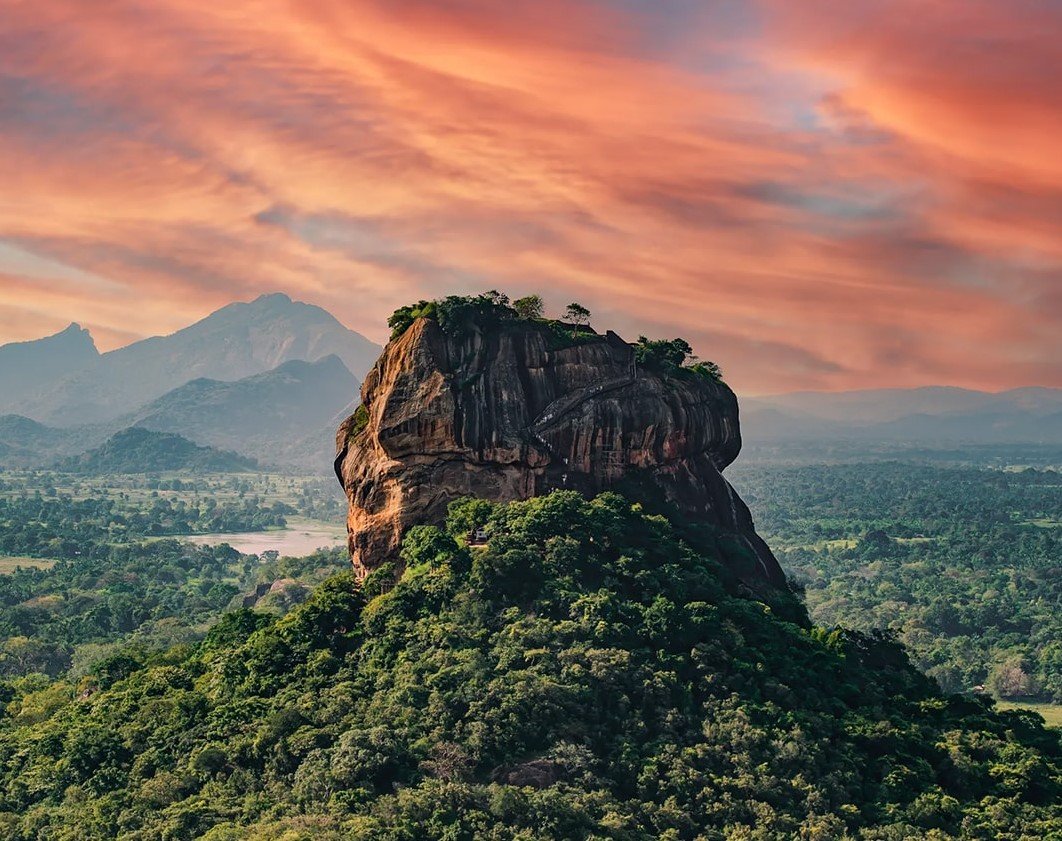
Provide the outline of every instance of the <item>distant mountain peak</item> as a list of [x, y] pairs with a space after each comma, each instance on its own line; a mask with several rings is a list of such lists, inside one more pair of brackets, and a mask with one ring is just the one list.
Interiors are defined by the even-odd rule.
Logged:
[[39, 339], [16, 342], [0, 345], [0, 352], [12, 353], [18, 350], [32, 352], [58, 346], [76, 350], [88, 350], [93, 356], [98, 354], [93, 337], [89, 331], [76, 322], [72, 322], [62, 330]]
[[295, 303], [291, 297], [285, 293], [281, 292], [274, 292], [270, 293], [265, 293], [259, 296], [249, 303], [253, 304], [290, 304]]
[[329, 354], [313, 362], [298, 359], [288, 360], [274, 369], [231, 382], [199, 378], [169, 392], [122, 420], [125, 425], [176, 433], [196, 442], [251, 455], [266, 454], [268, 462], [297, 462], [313, 471], [329, 469], [334, 452], [334, 428], [339, 418], [351, 412], [351, 396], [356, 394], [359, 383], [337, 354]]
[[27, 414], [23, 409], [38, 396], [54, 388], [57, 382], [97, 365], [100, 357], [91, 334], [77, 323], [73, 323], [61, 331], [40, 339], [0, 345], [0, 412], [15, 412]]
[[[344, 370], [363, 375], [374, 362], [380, 347], [348, 328], [324, 308], [294, 300], [285, 293], [273, 292], [249, 301], [234, 302], [169, 335], [150, 337], [99, 356], [87, 331], [74, 324], [56, 337], [27, 344], [33, 354], [1, 348], [0, 363], [0, 412], [17, 412], [43, 422], [65, 425], [75, 418], [82, 423], [108, 423], [191, 381], [202, 379], [233, 382], [272, 370], [292, 359], [311, 363], [333, 356], [342, 362], [342, 369], [333, 359], [323, 366], [345, 382]], [[46, 355], [51, 362], [48, 368], [36, 362]]]

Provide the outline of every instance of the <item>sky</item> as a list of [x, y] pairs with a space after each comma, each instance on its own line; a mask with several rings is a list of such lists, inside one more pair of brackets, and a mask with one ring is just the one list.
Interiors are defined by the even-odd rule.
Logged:
[[515, 296], [538, 291], [556, 314], [574, 299], [624, 336], [685, 337], [743, 393], [947, 384], [991, 390], [1062, 383], [1062, 7], [1060, 0], [613, 0], [222, 0], [0, 0], [0, 343], [41, 337], [76, 321], [90, 329], [102, 351], [180, 328], [229, 302], [277, 290], [326, 308], [351, 328], [382, 342], [391, 310], [422, 298], [499, 289]]

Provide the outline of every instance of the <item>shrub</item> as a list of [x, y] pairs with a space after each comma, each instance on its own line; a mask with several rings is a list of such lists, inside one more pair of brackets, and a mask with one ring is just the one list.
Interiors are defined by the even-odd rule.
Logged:
[[722, 382], [722, 373], [720, 367], [714, 362], [696, 359], [689, 342], [681, 338], [652, 340], [640, 335], [634, 347], [635, 357], [638, 364], [665, 374], [674, 375], [691, 374], [715, 382]]
[[445, 332], [452, 336], [459, 336], [472, 327], [487, 328], [501, 321], [518, 317], [518, 313], [510, 304], [508, 296], [493, 290], [483, 294], [471, 296], [450, 296], [430, 301], [424, 300], [395, 310], [388, 320], [388, 326], [392, 328], [391, 339], [401, 336], [418, 318], [428, 318], [436, 321]]

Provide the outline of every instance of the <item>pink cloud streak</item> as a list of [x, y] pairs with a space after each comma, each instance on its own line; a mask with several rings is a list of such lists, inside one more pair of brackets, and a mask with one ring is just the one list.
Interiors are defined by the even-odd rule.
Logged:
[[[237, 0], [227, 3], [44, 0], [13, 4], [0, 26], [0, 242], [110, 283], [105, 294], [77, 277], [45, 278], [0, 255], [0, 341], [30, 338], [76, 319], [94, 324], [101, 347], [128, 341], [132, 306], [138, 334], [167, 332], [229, 301], [277, 288], [327, 307], [354, 328], [380, 340], [389, 310], [418, 297], [492, 287], [542, 291], [554, 307], [576, 298], [625, 331], [686, 335], [746, 392], [946, 383], [988, 388], [1059, 383], [1062, 175], [1058, 168], [1058, 54], [1042, 4], [930, 3], [925, 14], [867, 1], [827, 15], [833, 5], [764, 2], [748, 20], [691, 19], [687, 32], [650, 7], [639, 13], [581, 1], [526, 4]], [[992, 38], [989, 61], [971, 46]]]

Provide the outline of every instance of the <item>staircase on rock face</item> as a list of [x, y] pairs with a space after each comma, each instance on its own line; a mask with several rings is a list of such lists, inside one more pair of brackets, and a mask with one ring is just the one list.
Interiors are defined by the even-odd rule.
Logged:
[[[637, 378], [637, 368], [632, 355], [631, 365], [626, 376], [605, 379], [591, 384], [572, 394], [562, 396], [548, 405], [529, 427], [529, 433], [533, 438], [547, 453], [563, 459], [566, 464], [568, 458], [559, 456], [543, 436], [544, 431], [559, 423], [566, 417], [587, 402], [610, 392], [624, 388], [634, 383]], [[619, 453], [610, 463], [622, 463], [622, 453]]]

